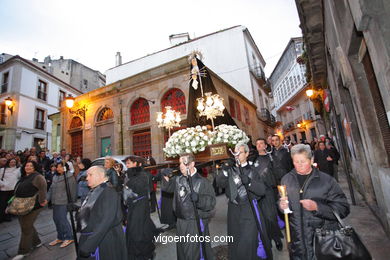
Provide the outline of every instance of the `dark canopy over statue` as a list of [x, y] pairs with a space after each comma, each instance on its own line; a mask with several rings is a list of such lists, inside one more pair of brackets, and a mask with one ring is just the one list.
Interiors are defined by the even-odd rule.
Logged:
[[[196, 57], [196, 53], [190, 56], [191, 63], [190, 67], [191, 71], [191, 78], [189, 84], [189, 97], [187, 117], [187, 123], [188, 127], [193, 127], [197, 125], [211, 125], [211, 120], [207, 120], [206, 116], [199, 116], [199, 113], [197, 109], [197, 98], [202, 97], [202, 89], [204, 94], [208, 92], [212, 92], [212, 94], [218, 94], [217, 90], [213, 84], [210, 74], [208, 71], [207, 67], [203, 64], [201, 60]], [[230, 115], [226, 108], [223, 110], [224, 116], [220, 116], [214, 119], [214, 125], [217, 126], [222, 124], [233, 125], [237, 125], [233, 119]], [[196, 86], [196, 89], [193, 87]]]

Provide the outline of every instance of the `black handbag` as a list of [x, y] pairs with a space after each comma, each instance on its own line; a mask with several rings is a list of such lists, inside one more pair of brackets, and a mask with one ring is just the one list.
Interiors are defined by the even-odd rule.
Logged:
[[337, 230], [328, 230], [324, 228], [317, 228], [315, 231], [313, 244], [314, 246], [314, 250], [317, 260], [349, 259], [350, 260], [371, 260], [372, 258], [369, 252], [357, 234], [351, 226], [346, 226], [338, 214], [338, 213], [333, 210], [333, 213], [337, 219], [340, 228]]

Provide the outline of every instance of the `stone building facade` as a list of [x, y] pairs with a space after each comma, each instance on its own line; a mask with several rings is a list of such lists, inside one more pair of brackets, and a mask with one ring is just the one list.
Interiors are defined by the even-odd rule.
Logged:
[[[186, 125], [186, 115], [188, 107], [189, 79], [190, 72], [187, 56], [185, 56], [108, 85], [79, 96], [75, 99], [75, 107], [71, 109], [73, 113], [85, 106], [86, 110], [85, 117], [69, 113], [69, 109], [62, 107], [61, 114], [64, 147], [74, 154], [93, 159], [107, 154], [120, 155], [137, 154], [145, 157], [152, 156], [159, 162], [164, 162], [163, 149], [167, 135], [166, 131], [158, 127], [156, 120], [156, 112], [162, 111], [164, 105], [170, 105], [176, 110], [181, 111], [182, 126]], [[256, 106], [250, 101], [209, 69], [214, 84], [220, 96], [224, 98], [224, 103], [228, 111], [232, 111], [229, 102], [235, 106], [235, 114], [233, 118], [239, 127], [254, 138], [263, 137], [266, 132], [272, 132], [272, 128], [268, 126], [257, 117]]]
[[323, 116], [326, 120], [328, 134], [335, 136], [343, 158], [345, 171], [351, 173], [355, 189], [363, 195], [368, 204], [381, 221], [388, 234], [390, 234], [390, 162], [390, 23], [388, 17], [390, 10], [390, 2], [386, 0], [332, 0], [328, 1], [306, 0], [296, 0], [313, 76], [313, 87], [319, 91], [318, 98], [324, 100], [322, 89], [327, 89], [330, 101], [329, 109], [324, 106]]

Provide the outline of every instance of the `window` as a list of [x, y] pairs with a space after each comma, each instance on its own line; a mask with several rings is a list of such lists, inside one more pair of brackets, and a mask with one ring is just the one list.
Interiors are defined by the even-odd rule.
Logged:
[[0, 105], [0, 124], [6, 124], [6, 120], [7, 116], [6, 111], [6, 107], [5, 103], [4, 103]]
[[47, 83], [41, 80], [39, 80], [38, 85], [38, 97], [37, 95], [38, 99], [40, 99], [46, 101], [47, 95]]
[[229, 101], [230, 113], [233, 118], [237, 118], [240, 122], [241, 120], [241, 116], [240, 103], [238, 101], [231, 97], [229, 97]]
[[131, 123], [131, 125], [141, 124], [142, 123], [149, 122], [150, 120], [150, 116], [149, 105], [147, 100], [143, 98], [138, 98], [132, 105], [130, 109]]
[[3, 72], [3, 77], [1, 87], [1, 93], [4, 93], [8, 91], [8, 86], [9, 76], [9, 72], [5, 72], [4, 74]]
[[230, 113], [231, 117], [236, 117], [235, 114], [235, 100], [233, 98], [229, 97], [229, 101]]
[[315, 137], [317, 137], [315, 128], [312, 128], [310, 129], [312, 141]]
[[110, 108], [106, 107], [102, 109], [98, 116], [97, 121], [102, 121], [114, 118], [114, 116], [113, 112]]
[[60, 90], [59, 93], [59, 102], [58, 106], [61, 107], [61, 104], [62, 102], [65, 98], [66, 93], [65, 92]]
[[81, 118], [79, 117], [74, 117], [71, 122], [70, 126], [70, 130], [71, 129], [82, 127], [83, 124]]
[[165, 107], [170, 105], [172, 109], [182, 114], [186, 114], [186, 107], [185, 96], [183, 92], [179, 89], [175, 88], [168, 90], [164, 95], [161, 101], [161, 109], [164, 114], [166, 112]]
[[38, 129], [44, 130], [45, 122], [44, 115], [45, 117], [45, 111], [41, 109], [38, 109], [37, 107], [36, 112], [36, 117], [35, 124], [35, 128]]
[[248, 108], [245, 106], [244, 107], [244, 119], [246, 124], [249, 125], [250, 125], [250, 121], [249, 112]]
[[151, 156], [151, 134], [150, 129], [146, 129], [148, 130], [139, 131], [134, 133], [133, 136], [133, 154], [138, 156], [145, 157]]
[[236, 110], [237, 118], [240, 122], [241, 120], [241, 115], [240, 104], [236, 99], [235, 101], [236, 105]]

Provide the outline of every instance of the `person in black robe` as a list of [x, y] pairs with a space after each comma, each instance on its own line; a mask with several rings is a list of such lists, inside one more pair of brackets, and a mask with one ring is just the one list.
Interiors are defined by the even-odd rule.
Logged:
[[[236, 156], [240, 162], [240, 166], [234, 165], [224, 167], [222, 173], [217, 176], [217, 184], [226, 189], [226, 195], [229, 199], [228, 206], [228, 225], [227, 230], [228, 236], [233, 236], [233, 242], [229, 241], [228, 246], [228, 253], [229, 259], [234, 260], [246, 259], [250, 260], [269, 259], [273, 259], [270, 240], [267, 233], [265, 217], [258, 205], [258, 200], [264, 197], [266, 193], [266, 187], [255, 168], [246, 161], [249, 155], [249, 147], [245, 144], [236, 144], [235, 151], [240, 153]], [[250, 203], [252, 203], [254, 210], [253, 212]], [[242, 175], [239, 168], [241, 166]]]
[[273, 168], [273, 174], [275, 175], [277, 182], [277, 184], [280, 184], [281, 178], [286, 174], [292, 170], [293, 166], [290, 154], [288, 150], [284, 147], [283, 146], [280, 137], [280, 136], [276, 135], [276, 134], [272, 136], [272, 142], [273, 148], [272, 152]]
[[270, 239], [274, 240], [277, 249], [281, 251], [283, 247], [282, 241], [283, 235], [279, 226], [278, 217], [278, 212], [275, 195], [277, 191], [277, 185], [275, 177], [272, 173], [272, 169], [271, 156], [266, 151], [267, 144], [265, 138], [259, 138], [256, 142], [256, 148], [258, 153], [256, 158], [254, 159], [253, 164], [257, 171], [260, 175], [261, 180], [264, 182], [266, 188], [265, 192], [265, 196], [261, 200], [259, 204], [262, 211], [266, 220], [266, 225], [268, 234]]
[[[160, 198], [158, 202], [158, 207], [160, 211], [160, 223], [162, 224], [166, 224], [169, 226], [165, 229], [168, 230], [175, 228], [176, 224], [176, 217], [174, 213], [173, 206], [173, 200], [174, 194], [161, 190]], [[173, 174], [173, 169], [171, 168], [163, 168], [165, 169], [161, 169], [159, 173], [152, 179], [155, 181], [162, 181], [163, 177], [164, 176], [168, 176], [169, 178], [173, 177], [172, 172]]]
[[320, 171], [324, 172], [332, 176], [333, 177], [334, 176], [333, 161], [332, 155], [335, 156], [335, 155], [331, 153], [331, 151], [326, 148], [325, 143], [326, 142], [320, 141], [318, 144], [318, 148], [314, 153], [314, 162], [317, 163], [317, 167], [318, 167]]
[[125, 238], [121, 223], [122, 217], [122, 213], [120, 203], [120, 199], [116, 191], [106, 182], [108, 181], [104, 168], [100, 166], [93, 166], [87, 170], [87, 177], [88, 185], [91, 189], [83, 203], [77, 214], [78, 224], [78, 230], [80, 233], [78, 253], [77, 259], [91, 259], [110, 260], [114, 259], [118, 260], [127, 259], [127, 255]]
[[[162, 189], [167, 192], [174, 193], [173, 206], [177, 219], [176, 229], [177, 231], [177, 236], [187, 237], [187, 234], [191, 236], [191, 241], [180, 241], [176, 243], [177, 247], [177, 259], [182, 260], [197, 260], [201, 259], [214, 260], [210, 242], [204, 242], [205, 250], [203, 249], [200, 241], [210, 235], [209, 230], [208, 223], [216, 204], [215, 194], [211, 183], [205, 178], [201, 177], [194, 165], [195, 165], [194, 156], [191, 154], [185, 154], [180, 157], [180, 170], [182, 175], [174, 177], [170, 179], [165, 176], [162, 185]], [[194, 201], [198, 212], [202, 235], [199, 232], [195, 216], [195, 211], [193, 203]], [[193, 185], [193, 191], [192, 193], [189, 183], [190, 177]], [[204, 238], [194, 241], [196, 235]], [[191, 175], [187, 177], [187, 165]]]
[[123, 190], [123, 200], [127, 207], [127, 219], [126, 236], [128, 256], [128, 260], [145, 260], [153, 257], [155, 246], [153, 242], [154, 236], [157, 235], [157, 229], [150, 217], [150, 211], [149, 196], [150, 192], [149, 177], [149, 173], [144, 170], [142, 166], [142, 158], [135, 156], [130, 156], [125, 159], [127, 169], [128, 167], [127, 174], [128, 180]]

